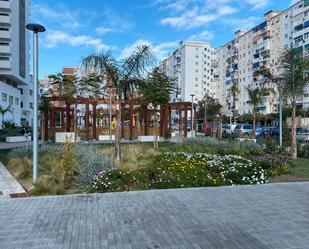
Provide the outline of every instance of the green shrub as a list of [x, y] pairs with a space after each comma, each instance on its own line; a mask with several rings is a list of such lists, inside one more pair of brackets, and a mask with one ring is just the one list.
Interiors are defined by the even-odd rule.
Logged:
[[87, 189], [91, 187], [94, 177], [102, 171], [112, 169], [114, 166], [112, 161], [105, 156], [100, 154], [97, 150], [92, 147], [88, 146], [76, 146], [75, 150], [76, 160], [79, 162], [75, 170], [75, 174], [74, 179], [77, 186], [81, 189]]
[[64, 150], [62, 156], [60, 160], [56, 166], [56, 170], [59, 176], [62, 186], [69, 185], [74, 174], [74, 171], [77, 164], [77, 162], [75, 158], [74, 149], [74, 143], [72, 143], [68, 141], [66, 141], [64, 145]]
[[120, 192], [134, 190], [144, 190], [149, 188], [149, 180], [147, 171], [125, 171], [118, 169], [110, 170], [100, 172], [93, 180], [92, 192]]
[[267, 178], [263, 169], [258, 164], [239, 156], [231, 155], [222, 156], [218, 155], [211, 155], [203, 153], [189, 153], [178, 152], [174, 153], [164, 153], [156, 157], [151, 167], [137, 171], [123, 171], [118, 169], [105, 171], [100, 172], [94, 179], [92, 189], [95, 192], [103, 192], [126, 191], [141, 189], [158, 189], [175, 188], [192, 187], [215, 186], [238, 184], [261, 184], [267, 182]]
[[291, 166], [292, 162], [290, 156], [287, 154], [278, 153], [276, 154], [266, 154], [262, 156], [255, 156], [251, 157], [252, 160], [257, 162], [267, 173], [267, 175], [273, 177], [273, 176], [277, 176], [289, 173], [289, 170]]
[[33, 185], [33, 190], [32, 188], [29, 192], [29, 194], [34, 196], [51, 195], [60, 195], [64, 194], [64, 189], [60, 183], [57, 177], [53, 176], [49, 176], [43, 175], [42, 177], [41, 175]]
[[301, 158], [309, 158], [309, 144], [301, 145], [300, 143], [298, 146], [298, 156]]

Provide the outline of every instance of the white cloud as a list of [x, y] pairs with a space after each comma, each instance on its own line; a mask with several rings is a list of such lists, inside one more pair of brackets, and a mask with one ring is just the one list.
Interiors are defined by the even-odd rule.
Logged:
[[239, 18], [232, 17], [225, 19], [222, 20], [222, 24], [223, 23], [226, 25], [233, 26], [235, 31], [237, 30], [244, 29], [250, 29], [255, 26], [260, 22], [262, 21], [262, 18], [253, 16], [249, 16], [251, 17], [241, 19]]
[[79, 10], [72, 11], [63, 5], [53, 6], [53, 8], [51, 8], [47, 5], [43, 4], [34, 4], [32, 7], [31, 14], [31, 18], [35, 21], [43, 23], [48, 23], [53, 22], [58, 24], [66, 28], [76, 29], [81, 27], [81, 25], [78, 19], [79, 17]]
[[135, 41], [132, 45], [125, 47], [120, 54], [119, 58], [123, 59], [129, 57], [135, 50], [137, 46], [143, 45], [150, 46], [158, 59], [160, 60], [166, 57], [171, 50], [172, 49], [176, 48], [179, 44], [179, 42], [167, 42], [155, 45], [150, 41], [148, 40], [141, 39], [136, 41]]
[[209, 41], [213, 39], [214, 35], [214, 34], [208, 31], [204, 31], [202, 32], [197, 34], [191, 35], [188, 39], [188, 40], [195, 41]]
[[44, 46], [48, 48], [53, 48], [61, 44], [69, 45], [69, 46], [73, 47], [77, 47], [86, 46], [93, 47], [98, 51], [106, 50], [110, 48], [109, 46], [104, 44], [101, 39], [99, 39], [93, 38], [89, 36], [81, 35], [74, 36], [64, 32], [60, 31], [48, 31], [44, 40]]
[[252, 5], [252, 10], [255, 10], [265, 7], [271, 3], [271, 0], [242, 0], [243, 2], [248, 4], [251, 5]]
[[97, 27], [96, 29], [96, 33], [100, 35], [102, 35], [112, 31], [112, 29], [104, 27]]
[[155, 3], [160, 6], [162, 10], [172, 10], [175, 12], [169, 12], [169, 15], [161, 19], [160, 24], [170, 26], [175, 28], [184, 29], [191, 29], [203, 27], [207, 25], [212, 22], [226, 18], [226, 16], [230, 16], [238, 12], [242, 9], [248, 8], [248, 4], [251, 10], [255, 10], [266, 7], [270, 4], [272, 0], [215, 0], [178, 0], [174, 1], [170, 0], [156, 0]]

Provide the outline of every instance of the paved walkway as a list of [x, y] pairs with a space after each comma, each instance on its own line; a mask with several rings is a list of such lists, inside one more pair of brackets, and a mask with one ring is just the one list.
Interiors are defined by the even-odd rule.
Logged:
[[18, 181], [17, 181], [5, 167], [0, 161], [0, 192], [1, 190], [2, 194], [0, 194], [0, 199], [3, 198], [10, 198], [10, 194], [19, 193], [24, 193], [25, 191]]
[[0, 200], [0, 247], [7, 249], [35, 249], [75, 249], [86, 248], [93, 249], [97, 248], [106, 249], [243, 249], [309, 249], [309, 183], [292, 183], [290, 184], [280, 184], [252, 186], [170, 190], [75, 196], [30, 198], [20, 199]]
[[[10, 149], [20, 147], [26, 146], [27, 144], [26, 142], [12, 143], [0, 142], [0, 150], [5, 149]], [[29, 146], [32, 146], [33, 143], [31, 142], [29, 142]]]

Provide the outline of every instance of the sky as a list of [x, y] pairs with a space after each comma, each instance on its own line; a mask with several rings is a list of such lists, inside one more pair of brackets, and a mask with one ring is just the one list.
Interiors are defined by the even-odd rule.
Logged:
[[233, 39], [235, 30], [251, 28], [263, 21], [263, 15], [270, 10], [283, 10], [289, 7], [293, 1], [289, 0], [86, 0], [31, 0], [30, 9], [30, 21], [44, 25], [47, 31], [40, 35], [39, 67], [40, 77], [60, 72], [63, 66], [78, 66], [82, 58], [91, 53], [97, 53], [110, 50], [117, 59], [125, 58], [132, 52], [134, 47], [139, 44], [150, 45], [155, 53], [159, 61], [169, 53], [174, 51], [181, 40], [193, 40], [210, 42], [215, 48]]

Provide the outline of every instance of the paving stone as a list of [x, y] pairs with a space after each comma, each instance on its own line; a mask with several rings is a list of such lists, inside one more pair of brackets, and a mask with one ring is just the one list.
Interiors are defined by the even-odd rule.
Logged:
[[97, 249], [226, 249], [309, 249], [309, 183], [291, 183], [287, 184], [276, 184], [248, 186], [144, 191], [138, 192], [64, 196], [11, 199], [0, 199], [0, 248], [29, 249], [47, 248], [60, 249]]

